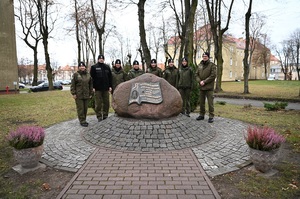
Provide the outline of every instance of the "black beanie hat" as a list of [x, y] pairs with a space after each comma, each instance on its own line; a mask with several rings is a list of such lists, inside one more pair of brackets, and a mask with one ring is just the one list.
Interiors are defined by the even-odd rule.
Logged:
[[116, 59], [115, 64], [121, 64], [121, 63], [120, 59]]
[[188, 59], [185, 57], [182, 58], [182, 63], [184, 61], [188, 62]]
[[157, 63], [156, 59], [152, 59], [151, 62], [151, 64], [154, 63], [156, 64]]
[[105, 59], [104, 56], [105, 55], [99, 55], [98, 57], [98, 61], [100, 59]]
[[79, 62], [78, 67], [82, 66], [86, 67], [85, 63], [83, 62]]
[[170, 62], [174, 63], [174, 60], [172, 59], [168, 59], [168, 63], [172, 63]]
[[136, 59], [133, 63], [133, 65], [139, 65], [139, 63]]
[[208, 52], [204, 52], [203, 55], [205, 55], [209, 57], [210, 57], [210, 53]]

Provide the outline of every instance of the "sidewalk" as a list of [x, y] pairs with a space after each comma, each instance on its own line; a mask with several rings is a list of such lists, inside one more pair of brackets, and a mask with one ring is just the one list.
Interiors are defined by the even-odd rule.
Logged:
[[136, 121], [126, 120], [113, 116], [99, 123], [96, 120], [95, 116], [90, 116], [88, 120], [90, 124], [88, 128], [81, 127], [76, 120], [60, 123], [46, 129], [45, 151], [42, 162], [55, 168], [76, 172], [75, 176], [62, 191], [57, 198], [168, 198], [221, 198], [210, 181], [208, 176], [214, 176], [236, 170], [248, 164], [248, 150], [242, 134], [248, 125], [238, 121], [216, 117], [214, 123], [209, 124], [206, 119], [202, 121], [196, 121], [197, 114], [192, 114], [190, 118], [181, 115], [173, 119], [160, 121]]

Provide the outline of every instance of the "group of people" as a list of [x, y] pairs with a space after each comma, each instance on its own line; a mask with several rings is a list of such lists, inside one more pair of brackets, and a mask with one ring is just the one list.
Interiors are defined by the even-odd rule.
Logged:
[[[124, 71], [121, 65], [121, 60], [116, 60], [112, 69], [104, 63], [104, 56], [99, 54], [97, 63], [91, 66], [90, 72], [87, 71], [87, 68], [83, 61], [78, 64], [78, 71], [73, 75], [70, 90], [75, 100], [79, 122], [83, 126], [87, 128], [88, 124], [86, 120], [89, 100], [95, 93], [95, 110], [97, 118], [99, 122], [106, 119], [108, 116], [110, 104], [109, 101], [109, 93], [113, 93], [116, 87], [121, 83], [144, 74], [144, 71], [139, 66], [139, 62], [134, 60], [132, 69], [127, 73]], [[190, 98], [195, 80], [199, 84], [200, 92], [200, 113], [196, 120], [204, 120], [205, 110], [205, 102], [207, 98], [209, 117], [208, 122], [211, 123], [214, 121], [214, 115], [213, 92], [216, 75], [216, 65], [209, 60], [209, 52], [204, 52], [202, 58], [203, 58], [197, 68], [195, 73], [188, 63], [188, 59], [186, 57], [182, 58], [180, 67], [176, 68], [172, 59], [168, 59], [168, 65], [164, 71], [158, 67], [156, 59], [152, 59], [149, 67], [146, 72], [151, 73], [159, 77], [163, 78], [173, 86], [178, 89], [183, 101], [182, 114], [190, 117], [191, 108], [190, 103]]]

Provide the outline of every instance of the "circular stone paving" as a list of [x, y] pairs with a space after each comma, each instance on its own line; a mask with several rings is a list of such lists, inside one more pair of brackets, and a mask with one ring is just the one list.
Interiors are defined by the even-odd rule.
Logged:
[[115, 149], [119, 150], [138, 151], [148, 152], [172, 150], [188, 148], [203, 144], [209, 141], [215, 137], [216, 133], [210, 124], [200, 122], [180, 114], [179, 116], [161, 120], [150, 120], [126, 118], [115, 116], [111, 116], [104, 120], [90, 127], [83, 131], [83, 138], [94, 145], [102, 147]]

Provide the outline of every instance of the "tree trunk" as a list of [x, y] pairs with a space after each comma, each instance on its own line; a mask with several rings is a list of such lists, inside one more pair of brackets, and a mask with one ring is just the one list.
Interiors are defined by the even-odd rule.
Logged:
[[33, 78], [32, 85], [35, 86], [37, 85], [38, 78], [37, 80], [38, 74], [38, 60], [37, 53], [38, 55], [37, 47], [37, 45], [35, 49], [33, 49], [34, 53], [34, 65], [33, 74]]
[[[217, 54], [217, 76], [216, 81], [215, 92], [221, 92], [222, 90], [221, 84], [222, 82], [223, 67], [223, 63], [222, 50], [219, 49], [223, 49], [222, 48], [222, 38], [223, 40], [222, 36], [219, 36], [217, 41], [219, 50], [218, 51]], [[220, 33], [219, 35], [221, 35]]]
[[75, 21], [76, 25], [75, 24], [76, 28], [76, 33], [77, 49], [78, 49], [77, 56], [77, 62], [78, 64], [81, 60], [81, 43], [79, 33], [79, 18], [78, 13], [77, 0], [74, 0], [75, 6], [75, 19], [76, 23]]
[[[147, 66], [149, 66], [150, 65], [151, 57], [150, 51], [148, 47], [146, 38], [145, 23], [144, 19], [145, 17], [145, 12], [144, 8], [146, 0], [139, 0], [138, 5], [137, 3], [138, 9], [138, 15], [139, 25], [140, 37], [140, 41], [145, 61]], [[143, 64], [143, 60], [141, 60], [142, 62]]]
[[251, 14], [252, 4], [252, 0], [250, 0], [249, 5], [249, 7], [247, 13], [245, 15], [245, 23], [246, 41], [244, 53], [244, 57], [243, 61], [244, 67], [244, 94], [248, 94], [249, 92], [248, 78], [249, 76], [249, 60], [248, 62], [249, 52], [250, 39], [249, 32], [249, 26]]
[[296, 69], [298, 77], [298, 81], [300, 81], [300, 74], [299, 59], [299, 55], [300, 45], [299, 40], [296, 47]]
[[189, 61], [190, 59], [190, 63], [192, 63], [193, 57], [193, 48], [194, 34], [193, 30], [194, 26], [195, 13], [197, 8], [198, 0], [192, 0], [192, 4], [190, 6], [189, 0], [185, 0], [186, 18], [185, 24], [186, 28], [186, 34], [185, 47], [184, 56], [188, 58]]
[[46, 65], [47, 76], [49, 85], [49, 90], [53, 90], [54, 89], [53, 84], [53, 76], [52, 71], [53, 71], [51, 67], [50, 58], [48, 50], [48, 34], [45, 35], [47, 36], [43, 36], [43, 40], [44, 50]]

